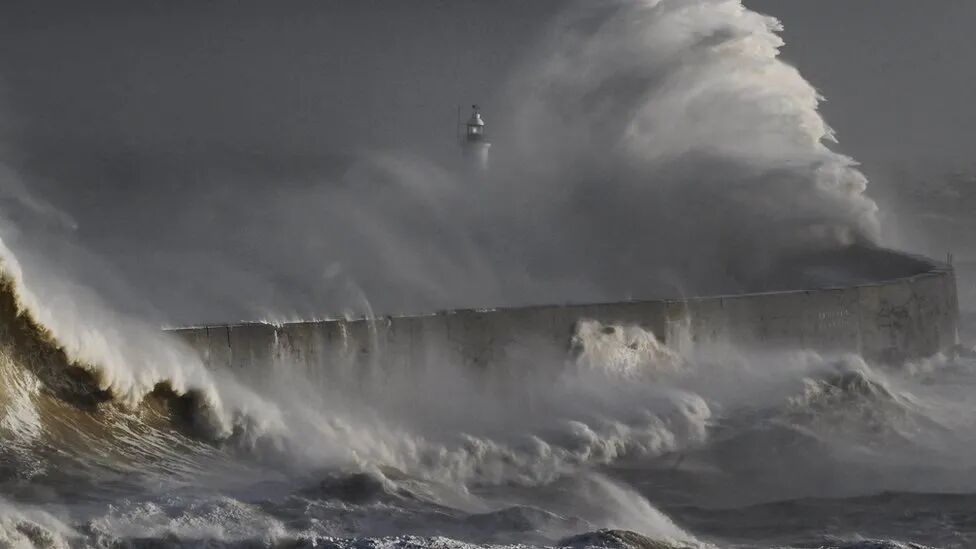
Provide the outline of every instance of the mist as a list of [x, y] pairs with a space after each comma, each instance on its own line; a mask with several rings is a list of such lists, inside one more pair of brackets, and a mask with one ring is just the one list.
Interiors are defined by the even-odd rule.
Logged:
[[[494, 143], [491, 171], [475, 176], [460, 165], [455, 147], [403, 146], [412, 138], [435, 143], [444, 138], [395, 105], [371, 109], [365, 125], [329, 127], [330, 139], [346, 134], [348, 141], [292, 143], [301, 132], [282, 140], [250, 129], [240, 132], [260, 101], [241, 107], [241, 116], [203, 109], [203, 124], [214, 129], [191, 133], [184, 115], [165, 126], [147, 103], [123, 108], [120, 115], [134, 125], [103, 133], [107, 142], [65, 152], [70, 132], [61, 138], [59, 167], [38, 169], [29, 147], [14, 146], [32, 186], [62, 199], [59, 188], [81, 188], [64, 207], [29, 207], [33, 215], [10, 214], [31, 227], [5, 239], [16, 250], [40, 249], [39, 241], [54, 242], [74, 259], [59, 263], [122, 308], [170, 324], [419, 312], [450, 308], [577, 302], [747, 291], [826, 282], [780, 272], [787, 257], [880, 240], [876, 205], [864, 195], [867, 183], [852, 159], [830, 149], [833, 133], [817, 112], [821, 96], [794, 68], [779, 59], [779, 23], [729, 0], [704, 3], [705, 16], [690, 20], [682, 3], [639, 2], [573, 7], [538, 28], [536, 37], [510, 54], [508, 67], [463, 60], [492, 77], [483, 106]], [[326, 94], [314, 103], [329, 113], [343, 106]], [[208, 64], [226, 55], [220, 49], [195, 51]], [[445, 128], [453, 126], [453, 105], [444, 100]], [[162, 76], [179, 67], [167, 49]], [[138, 72], [131, 97], [147, 98]], [[393, 143], [374, 139], [377, 128], [396, 136]], [[10, 191], [24, 205], [40, 200]], [[202, 87], [202, 97], [214, 101], [219, 93]], [[87, 212], [77, 225], [71, 210]], [[125, 114], [130, 107], [146, 112], [138, 117]], [[231, 125], [212, 125], [219, 114]], [[528, 32], [525, 24], [508, 32]], [[198, 72], [189, 78], [206, 84]]]

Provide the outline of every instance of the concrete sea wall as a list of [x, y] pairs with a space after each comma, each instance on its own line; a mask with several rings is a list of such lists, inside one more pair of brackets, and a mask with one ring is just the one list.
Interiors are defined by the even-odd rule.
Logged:
[[609, 326], [624, 325], [639, 326], [654, 333], [661, 341], [728, 342], [738, 345], [856, 352], [873, 361], [898, 361], [929, 356], [952, 348], [957, 342], [958, 308], [954, 272], [949, 266], [913, 259], [915, 267], [906, 275], [845, 287], [670, 300], [634, 301], [586, 305], [542, 306], [485, 310], [457, 310], [428, 315], [288, 323], [279, 326], [261, 323], [183, 328], [172, 332], [195, 348], [212, 367], [257, 368], [285, 360], [312, 368], [325, 363], [378, 360], [415, 367], [431, 360], [448, 360], [476, 367], [503, 363], [527, 352], [568, 352], [579, 321], [592, 320]]

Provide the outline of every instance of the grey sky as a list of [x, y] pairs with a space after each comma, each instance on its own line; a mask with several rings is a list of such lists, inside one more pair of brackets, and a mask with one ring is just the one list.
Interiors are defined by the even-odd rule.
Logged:
[[[8, 144], [37, 163], [35, 150], [43, 156], [53, 147], [65, 155], [90, 156], [94, 150], [171, 154], [206, 149], [300, 156], [370, 146], [405, 146], [431, 153], [450, 144], [455, 103], [476, 100], [488, 103], [499, 83], [561, 1], [429, 1], [405, 2], [303, 2], [289, 3], [221, 2], [85, 2], [6, 2], [0, 10], [0, 77], [3, 83]], [[976, 128], [976, 62], [976, 39], [970, 31], [976, 19], [976, 5], [964, 0], [917, 1], [897, 0], [786, 2], [779, 0], [747, 0], [747, 4], [784, 20], [787, 56], [830, 100], [823, 109], [846, 149], [869, 164], [917, 157], [967, 158]]]
[[785, 56], [828, 97], [821, 110], [838, 133], [842, 149], [861, 159], [869, 173], [884, 169], [888, 163], [925, 162], [929, 169], [938, 170], [941, 163], [973, 167], [973, 146], [976, 136], [976, 35], [971, 31], [976, 21], [976, 4], [965, 0], [916, 1], [912, 0], [822, 1], [745, 0], [750, 7], [778, 16], [785, 23]]
[[503, 1], [365, 2], [238, 3], [88, 3], [84, 9], [67, 2], [60, 9], [4, 6], [2, 68], [9, 104], [19, 115], [19, 129], [33, 142], [74, 142], [171, 151], [203, 146], [251, 149], [293, 155], [363, 146], [450, 142], [455, 103], [489, 95], [552, 9], [552, 3]]

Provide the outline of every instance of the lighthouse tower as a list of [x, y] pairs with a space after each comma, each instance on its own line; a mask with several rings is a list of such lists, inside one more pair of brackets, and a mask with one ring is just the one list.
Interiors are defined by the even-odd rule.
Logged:
[[472, 105], [472, 113], [465, 125], [464, 130], [464, 134], [461, 140], [463, 154], [469, 164], [478, 170], [487, 170], [488, 166], [489, 152], [491, 145], [487, 137], [485, 124], [477, 105]]

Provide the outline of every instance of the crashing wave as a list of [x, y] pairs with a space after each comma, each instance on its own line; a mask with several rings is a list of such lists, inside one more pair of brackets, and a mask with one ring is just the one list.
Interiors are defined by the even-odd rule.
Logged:
[[653, 539], [635, 532], [622, 530], [612, 530], [606, 529], [577, 535], [561, 540], [557, 546], [575, 549], [588, 549], [592, 548], [607, 549], [691, 549], [688, 545]]
[[608, 376], [623, 377], [635, 380], [648, 379], [659, 373], [671, 373], [682, 370], [686, 365], [686, 361], [676, 351], [660, 342], [653, 332], [631, 325], [608, 325], [592, 320], [581, 320], [576, 327], [576, 331], [571, 340], [571, 347], [576, 357], [577, 364], [587, 368], [604, 371]]
[[15, 548], [30, 548], [67, 549], [71, 547], [70, 541], [77, 537], [77, 533], [60, 519], [49, 513], [40, 509], [19, 507], [14, 505], [0, 497], [0, 546]]

